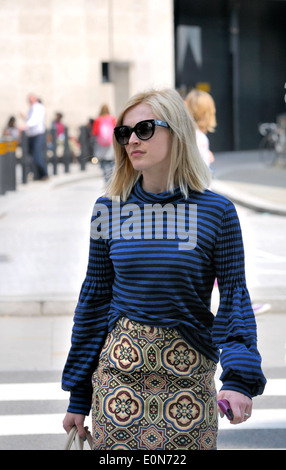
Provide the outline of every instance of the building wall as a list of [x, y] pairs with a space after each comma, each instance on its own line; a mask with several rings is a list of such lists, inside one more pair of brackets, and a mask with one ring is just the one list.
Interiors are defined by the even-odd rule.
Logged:
[[[2, 130], [10, 115], [16, 115], [18, 124], [23, 123], [18, 114], [27, 112], [27, 95], [31, 92], [36, 93], [44, 103], [47, 113], [47, 125], [49, 125], [56, 111], [61, 111], [64, 115], [64, 121], [73, 131], [90, 119], [96, 116], [102, 103], [108, 103], [112, 112], [117, 114], [126, 98], [138, 91], [153, 86], [174, 86], [174, 63], [173, 0], [79, 0], [0, 0], [0, 129]], [[102, 62], [108, 63], [109, 81], [102, 82]]]
[[218, 125], [215, 134], [209, 134], [212, 151], [257, 149], [261, 138], [257, 126], [262, 122], [275, 122], [279, 114], [286, 112], [285, 98], [285, 80], [286, 58], [285, 52], [286, 38], [285, 18], [286, 14], [286, 0], [212, 0], [174, 0], [175, 12], [176, 62], [176, 86], [186, 92], [193, 87], [207, 87], [214, 98], [216, 103]]

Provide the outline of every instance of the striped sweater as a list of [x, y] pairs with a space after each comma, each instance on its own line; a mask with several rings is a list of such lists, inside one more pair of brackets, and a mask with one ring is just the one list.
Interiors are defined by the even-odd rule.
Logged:
[[[223, 371], [220, 378], [223, 383], [223, 389], [238, 391], [250, 397], [262, 394], [266, 381], [261, 369], [261, 358], [257, 349], [256, 324], [245, 280], [243, 244], [239, 221], [234, 205], [224, 197], [207, 190], [203, 193], [190, 191], [187, 201], [177, 187], [173, 193], [152, 194], [144, 191], [139, 179], [127, 201], [116, 204], [107, 198], [99, 198], [95, 205], [92, 217], [89, 259], [86, 276], [82, 286], [75, 312], [71, 347], [63, 373], [62, 388], [70, 393], [69, 412], [89, 414], [92, 394], [91, 377], [97, 365], [100, 352], [107, 335], [114, 327], [117, 320], [122, 316], [143, 324], [161, 327], [175, 327], [190, 345], [215, 362], [220, 361]], [[215, 278], [217, 278], [220, 295], [220, 305], [216, 315], [210, 312], [211, 297]]]

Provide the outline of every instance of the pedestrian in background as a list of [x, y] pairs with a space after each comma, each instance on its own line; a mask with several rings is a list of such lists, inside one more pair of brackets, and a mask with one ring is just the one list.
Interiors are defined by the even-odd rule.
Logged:
[[[93, 118], [89, 118], [86, 124], [86, 129], [87, 147], [87, 153], [88, 155], [93, 157], [94, 155], [94, 144], [95, 138], [92, 134], [92, 131], [94, 120]], [[92, 158], [91, 159], [92, 161]]]
[[113, 136], [113, 131], [116, 124], [116, 118], [112, 115], [110, 113], [108, 105], [104, 104], [102, 106], [98, 117], [94, 120], [92, 128], [92, 134], [95, 139], [94, 148], [94, 155], [98, 160], [102, 169], [105, 181], [108, 181], [112, 173], [114, 165]]
[[[194, 124], [181, 97], [175, 90], [141, 92], [129, 100], [119, 117], [114, 132], [115, 168], [105, 196], [98, 199], [93, 210], [89, 263], [75, 313], [71, 349], [63, 372], [62, 387], [70, 392], [70, 404], [62, 426], [68, 433], [75, 424], [81, 437], [85, 439], [84, 419], [92, 407], [94, 449], [161, 450], [216, 449], [218, 424], [217, 399], [228, 399], [233, 411], [232, 424], [242, 423], [252, 415], [252, 397], [262, 393], [266, 382], [261, 369], [261, 359], [257, 348], [256, 325], [245, 281], [243, 245], [238, 217], [233, 204], [224, 197], [208, 190], [210, 174], [198, 151]], [[165, 218], [161, 225], [162, 233], [154, 237], [156, 226], [152, 214], [144, 224], [145, 209], [151, 205], [175, 211], [176, 226], [188, 227], [195, 221], [194, 244], [179, 245], [185, 236], [171, 230]], [[216, 276], [220, 290], [220, 306], [215, 317], [210, 310], [212, 288]], [[222, 388], [216, 396], [214, 375], [219, 358], [222, 366]], [[114, 200], [121, 211], [120, 227], [113, 225]], [[135, 215], [128, 231], [126, 218], [131, 210]], [[99, 236], [97, 229], [104, 224], [106, 229], [105, 236]], [[106, 224], [100, 217], [105, 207], [107, 212]], [[196, 207], [196, 218], [190, 210]], [[112, 237], [113, 228], [117, 235]]]
[[193, 89], [187, 96], [185, 101], [188, 109], [196, 124], [196, 139], [199, 150], [204, 161], [210, 167], [214, 160], [214, 156], [209, 147], [209, 140], [207, 136], [207, 132], [214, 132], [217, 124], [216, 121], [216, 112], [215, 103], [211, 95], [204, 91]]
[[59, 112], [55, 112], [55, 117], [53, 121], [51, 127], [56, 130], [56, 138], [61, 141], [63, 141], [65, 137], [65, 126], [62, 121], [63, 117], [63, 114]]
[[16, 141], [19, 142], [20, 138], [20, 131], [16, 124], [16, 120], [15, 116], [11, 116], [9, 119], [7, 124], [3, 131], [3, 137], [7, 137]]
[[47, 166], [45, 152], [46, 140], [45, 115], [45, 109], [41, 101], [35, 94], [30, 94], [28, 97], [28, 101], [30, 106], [23, 129], [26, 133], [28, 140], [28, 150], [33, 162], [34, 180], [46, 180], [48, 176]]

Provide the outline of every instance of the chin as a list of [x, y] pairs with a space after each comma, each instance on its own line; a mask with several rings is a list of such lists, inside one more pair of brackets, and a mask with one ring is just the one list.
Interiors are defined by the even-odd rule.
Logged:
[[146, 168], [145, 167], [142, 163], [141, 165], [140, 162], [132, 162], [132, 166], [134, 170], [138, 171], [142, 171]]

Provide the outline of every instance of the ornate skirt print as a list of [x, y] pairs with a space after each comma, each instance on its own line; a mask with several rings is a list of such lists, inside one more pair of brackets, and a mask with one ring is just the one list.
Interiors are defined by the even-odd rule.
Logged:
[[122, 317], [108, 336], [100, 356], [99, 364], [93, 376], [93, 394], [92, 419], [94, 450], [216, 450], [217, 432], [217, 414], [216, 393], [214, 379], [216, 364], [190, 347], [174, 328], [160, 328], [143, 325]]

